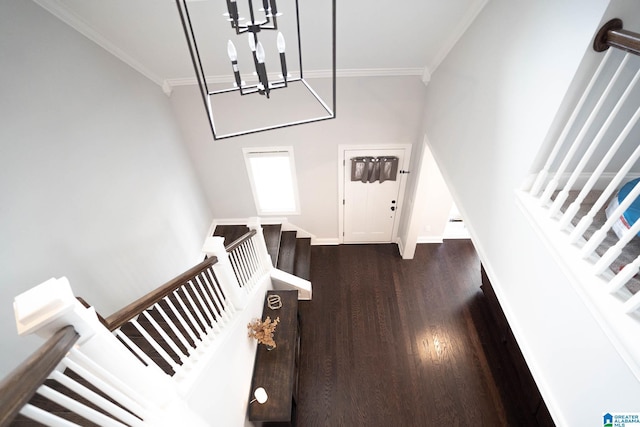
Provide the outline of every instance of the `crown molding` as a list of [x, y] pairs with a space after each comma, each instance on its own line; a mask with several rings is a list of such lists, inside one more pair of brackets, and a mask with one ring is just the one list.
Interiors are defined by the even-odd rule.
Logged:
[[[423, 79], [426, 85], [430, 80], [431, 76], [450, 52], [487, 4], [490, 0], [476, 0], [467, 11], [467, 12], [459, 22], [446, 42], [431, 62], [431, 63], [427, 65]], [[430, 72], [427, 74], [426, 69]]]
[[[423, 68], [388, 68], [384, 69], [342, 69], [336, 71], [336, 76], [341, 78], [346, 77], [386, 77], [409, 76], [419, 76], [423, 78], [427, 71]], [[165, 79], [162, 85], [163, 89], [168, 96], [171, 92], [171, 88], [179, 86], [186, 86], [197, 85], [197, 78], [193, 77]], [[208, 84], [229, 84], [235, 82], [233, 76], [228, 75], [208, 76], [206, 79]], [[305, 78], [332, 78], [332, 70], [313, 70], [304, 72]], [[276, 73], [268, 75], [270, 79], [281, 78]], [[292, 74], [297, 74], [297, 71], [292, 71]]]
[[57, 0], [32, 0], [38, 5], [92, 41], [125, 63], [156, 84], [164, 88], [164, 80], [107, 40], [104, 36], [97, 32], [78, 16], [70, 11]]

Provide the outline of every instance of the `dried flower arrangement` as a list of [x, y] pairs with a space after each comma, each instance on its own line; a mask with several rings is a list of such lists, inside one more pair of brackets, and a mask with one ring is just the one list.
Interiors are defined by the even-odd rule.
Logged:
[[271, 348], [275, 348], [276, 344], [273, 338], [273, 334], [280, 320], [278, 316], [273, 322], [268, 315], [265, 320], [255, 319], [250, 323], [247, 326], [249, 330], [248, 335], [250, 337], [257, 339], [259, 343], [261, 343]]

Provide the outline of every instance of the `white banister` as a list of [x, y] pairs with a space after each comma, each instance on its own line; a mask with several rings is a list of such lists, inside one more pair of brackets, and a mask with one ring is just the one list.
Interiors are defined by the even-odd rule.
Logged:
[[576, 106], [573, 110], [571, 115], [564, 127], [561, 134], [558, 138], [541, 171], [537, 174], [536, 179], [530, 191], [531, 195], [537, 196], [545, 183], [551, 167], [555, 161], [561, 148], [564, 144], [568, 135], [574, 124], [579, 114], [582, 110], [587, 99], [594, 87], [611, 56], [613, 50], [608, 50], [603, 58]]
[[126, 427], [125, 425], [65, 395], [47, 386], [43, 385], [38, 389], [37, 393], [83, 417], [90, 421], [102, 426], [109, 427]]
[[165, 311], [160, 304], [156, 304], [156, 308], [165, 322], [167, 323], [174, 335], [175, 335], [186, 350], [190, 357], [193, 352], [192, 348], [182, 333], [177, 327], [171, 318], [167, 315]]
[[99, 320], [92, 308], [86, 308], [76, 299], [66, 278], [50, 280], [14, 298], [14, 310], [20, 335], [35, 333], [47, 339], [51, 333], [71, 324], [80, 336], [75, 347], [103, 372], [116, 379], [111, 385], [116, 388], [122, 383], [153, 405], [154, 410], [149, 412], [158, 424], [148, 425], [180, 425], [185, 423], [196, 426], [207, 425], [196, 414], [189, 410], [184, 399], [178, 394], [177, 389], [170, 377], [146, 366], [119, 341]]
[[[574, 158], [586, 135], [609, 96], [621, 74], [629, 59], [630, 55], [626, 54], [621, 62], [618, 66], [615, 73], [600, 96], [594, 108], [590, 113], [577, 136], [571, 145], [561, 164], [552, 179], [547, 185], [540, 199], [540, 203], [543, 204], [550, 200], [552, 195], [558, 187], [560, 181], [560, 177], [564, 174], [569, 165]], [[554, 202], [560, 206], [565, 202], [568, 192], [558, 194]], [[549, 216], [553, 216], [557, 211], [549, 211]]]
[[[640, 107], [616, 139], [591, 175], [576, 199], [568, 208], [560, 222], [560, 229], [566, 228], [580, 208], [581, 203], [604, 171], [606, 167], [622, 145], [640, 117]], [[611, 111], [607, 118], [571, 175], [570, 179], [561, 193], [565, 193], [561, 199], [566, 199], [569, 191], [573, 186], [579, 177], [587, 163], [603, 139], [608, 130], [632, 92], [640, 78], [640, 70], [638, 70], [632, 80], [627, 86], [623, 94], [617, 101], [615, 106]], [[551, 215], [555, 215], [562, 206], [554, 202], [551, 208]]]
[[54, 371], [50, 377], [89, 401], [103, 410], [133, 427], [139, 426], [143, 426], [143, 421], [130, 413], [130, 412], [111, 402], [95, 392], [64, 374], [58, 371]]
[[[517, 194], [519, 203], [526, 217], [547, 245], [549, 252], [567, 274], [567, 278], [584, 300], [586, 305], [636, 377], [640, 379], [640, 256], [640, 220], [636, 219], [637, 207], [640, 203], [640, 182], [632, 183], [640, 174], [640, 58], [636, 49], [608, 49], [575, 106], [555, 140], [549, 140], [553, 145], [544, 158], [536, 161], [543, 168], [533, 171], [534, 181], [529, 176]], [[575, 83], [580, 82], [590, 66], [586, 61], [576, 76]], [[599, 34], [601, 45], [611, 35], [604, 25]], [[630, 32], [636, 41], [640, 35]]]
[[247, 227], [251, 230], [256, 231], [256, 235], [253, 237], [257, 240], [257, 244], [254, 246], [256, 251], [259, 264], [266, 267], [263, 271], [269, 270], [273, 267], [272, 260], [266, 248], [266, 243], [264, 237], [263, 229], [259, 217], [252, 217], [248, 219]]
[[224, 291], [231, 303], [237, 310], [241, 310], [245, 308], [248, 302], [247, 293], [240, 286], [232, 267], [229, 255], [226, 250], [224, 244], [224, 237], [212, 236], [207, 238], [201, 250], [209, 256], [215, 256], [218, 262], [212, 266], [221, 286], [224, 284]]

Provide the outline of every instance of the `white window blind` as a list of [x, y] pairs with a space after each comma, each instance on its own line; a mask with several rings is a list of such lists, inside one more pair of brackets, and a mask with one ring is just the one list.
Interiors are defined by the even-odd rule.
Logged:
[[270, 215], [299, 214], [298, 193], [293, 152], [293, 147], [270, 147], [268, 148], [247, 148], [243, 149], [246, 164], [258, 215]]

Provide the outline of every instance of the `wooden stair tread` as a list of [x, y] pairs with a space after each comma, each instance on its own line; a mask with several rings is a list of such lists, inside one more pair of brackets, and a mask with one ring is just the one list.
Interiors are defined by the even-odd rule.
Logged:
[[263, 233], [268, 252], [271, 257], [272, 261], [272, 265], [276, 266], [278, 258], [278, 249], [280, 244], [281, 232], [282, 224], [272, 224], [270, 225], [262, 225]]
[[296, 244], [295, 257], [294, 274], [297, 276], [306, 280], [310, 280], [310, 271], [311, 249], [311, 238], [296, 238]]
[[276, 268], [294, 275], [295, 254], [296, 246], [296, 231], [283, 231], [281, 235], [278, 259]]
[[232, 243], [236, 240], [241, 237], [249, 231], [248, 227], [244, 225], [217, 225], [214, 231], [214, 236], [220, 236], [225, 238], [224, 243], [225, 247]]

